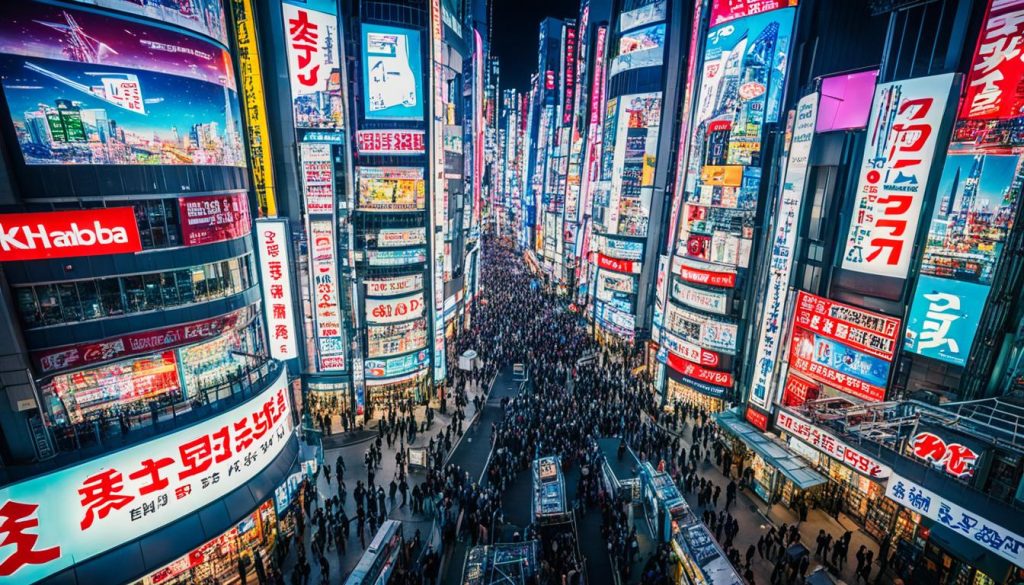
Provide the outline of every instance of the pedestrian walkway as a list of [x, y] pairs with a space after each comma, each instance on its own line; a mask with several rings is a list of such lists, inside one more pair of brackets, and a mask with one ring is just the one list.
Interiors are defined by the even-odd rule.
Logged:
[[[340, 486], [335, 463], [339, 455], [345, 462], [344, 480], [348, 493], [343, 506], [353, 526], [343, 554], [330, 547], [324, 554], [330, 566], [330, 583], [343, 583], [346, 576], [354, 569], [364, 552], [355, 529], [356, 505], [351, 495], [358, 479], [367, 484], [367, 470], [364, 464], [364, 455], [378, 435], [378, 421], [371, 421], [366, 430], [332, 435], [324, 438], [324, 463], [332, 468], [330, 482], [322, 471], [316, 476], [319, 501], [312, 507], [323, 506], [326, 498], [338, 495]], [[422, 543], [429, 538], [434, 520], [432, 512], [413, 514], [411, 505], [402, 506], [402, 498], [399, 493], [393, 502], [388, 498], [388, 518], [403, 521], [403, 534], [407, 540], [413, 539], [418, 531]], [[397, 474], [395, 454], [402, 445], [398, 440], [390, 447], [382, 440], [381, 445], [382, 457], [380, 466], [375, 473], [377, 485], [387, 486]], [[405, 443], [404, 447], [425, 447], [438, 431], [445, 428], [452, 420], [452, 412], [441, 413], [435, 409], [434, 419], [427, 431], [418, 433], [413, 443]], [[477, 415], [474, 398], [486, 396], [487, 388], [471, 384], [467, 386], [467, 404], [465, 411], [467, 421], [472, 429]], [[307, 557], [313, 566], [313, 583], [319, 579], [319, 568], [311, 552], [312, 529], [308, 522], [303, 541]], [[409, 487], [424, 482], [426, 471], [410, 467], [407, 471]], [[298, 555], [292, 549], [283, 564], [284, 574], [288, 575], [292, 572]], [[426, 421], [426, 405], [413, 408], [417, 421]], [[452, 454], [468, 440], [469, 434], [467, 430], [453, 448]]]

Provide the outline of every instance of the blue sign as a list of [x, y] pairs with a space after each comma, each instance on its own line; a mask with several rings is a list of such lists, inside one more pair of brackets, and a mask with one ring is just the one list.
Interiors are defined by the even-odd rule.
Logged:
[[970, 352], [981, 316], [985, 306], [989, 288], [985, 285], [920, 275], [907, 322], [904, 345], [905, 350], [955, 365], [963, 367]]
[[364, 117], [369, 120], [422, 120], [424, 115], [424, 104], [420, 38], [419, 31], [394, 27], [362, 24], [362, 64], [364, 91]]

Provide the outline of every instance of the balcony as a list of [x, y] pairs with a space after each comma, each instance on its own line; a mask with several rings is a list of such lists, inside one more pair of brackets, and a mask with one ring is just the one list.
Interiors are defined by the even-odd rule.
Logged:
[[148, 404], [148, 411], [126, 415], [111, 414], [86, 422], [48, 425], [48, 430], [54, 444], [55, 456], [38, 462], [0, 467], [0, 486], [40, 475], [140, 443], [183, 428], [232, 409], [260, 393], [278, 379], [284, 366], [276, 360], [262, 358], [245, 369], [241, 369], [224, 382], [207, 387], [197, 392], [187, 400], [175, 401], [164, 399], [151, 400]]

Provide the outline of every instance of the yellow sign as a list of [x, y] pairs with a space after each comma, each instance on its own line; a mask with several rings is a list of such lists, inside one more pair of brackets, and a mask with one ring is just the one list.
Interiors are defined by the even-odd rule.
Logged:
[[701, 171], [701, 180], [705, 185], [738, 187], [742, 184], [743, 167], [738, 165], [705, 165]]
[[261, 217], [277, 217], [277, 212], [266, 105], [263, 90], [263, 82], [253, 10], [252, 0], [231, 0], [231, 7], [235, 25], [241, 85], [241, 93], [246, 121], [250, 167], [259, 209], [257, 214]]

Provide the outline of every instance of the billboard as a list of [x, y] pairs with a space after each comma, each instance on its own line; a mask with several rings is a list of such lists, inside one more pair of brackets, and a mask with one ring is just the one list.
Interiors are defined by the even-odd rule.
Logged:
[[868, 401], [884, 401], [891, 362], [842, 344], [832, 339], [801, 328], [793, 328], [790, 355], [790, 367], [799, 374], [839, 389], [853, 396]]
[[606, 256], [603, 254], [597, 253], [597, 266], [602, 269], [620, 273], [637, 274], [641, 273], [642, 263], [628, 260], [620, 260]]
[[0, 262], [91, 256], [140, 252], [142, 247], [133, 207], [116, 207], [76, 211], [0, 214]]
[[595, 301], [595, 318], [602, 328], [617, 335], [625, 337], [632, 338], [635, 332], [635, 316], [629, 313], [618, 310], [613, 306], [602, 301]]
[[424, 170], [419, 167], [356, 167], [359, 209], [363, 211], [412, 211], [425, 209], [425, 191]]
[[667, 0], [655, 0], [635, 9], [622, 12], [619, 19], [619, 30], [627, 31], [636, 28], [652, 23], [665, 20], [667, 13]]
[[421, 318], [424, 313], [424, 303], [422, 293], [400, 297], [382, 298], [366, 298], [365, 307], [366, 323], [371, 324], [391, 324]]
[[425, 153], [425, 132], [421, 130], [358, 130], [356, 134], [356, 143], [359, 154], [366, 155], [420, 155]]
[[401, 356], [382, 359], [367, 359], [364, 363], [365, 376], [367, 380], [389, 378], [406, 374], [417, 371], [425, 367], [429, 360], [429, 351], [425, 349]]
[[780, 409], [776, 418], [776, 427], [810, 445], [819, 451], [869, 477], [880, 480], [889, 477], [892, 473], [892, 469], [887, 465], [847, 444], [838, 437], [825, 429], [785, 411]]
[[364, 87], [363, 114], [367, 120], [422, 120], [425, 112], [423, 90], [420, 39], [420, 33], [415, 30], [386, 26], [362, 24], [362, 66]]
[[0, 12], [0, 74], [20, 149], [26, 164], [201, 165], [244, 166], [238, 102], [231, 59], [223, 47], [200, 38], [110, 15], [33, 3], [5, 3]]
[[901, 324], [900, 319], [869, 311], [821, 297], [799, 290], [795, 301], [794, 326], [806, 329], [890, 362], [894, 357]]
[[716, 26], [743, 17], [770, 11], [789, 6], [797, 6], [797, 0], [713, 0], [711, 7], [710, 20], [710, 26]]
[[183, 244], [189, 246], [200, 245], [234, 239], [250, 234], [251, 226], [248, 198], [245, 193], [235, 193], [233, 194], [178, 198]]
[[187, 2], [151, 2], [135, 0], [71, 0], [80, 4], [111, 9], [178, 26], [213, 38], [227, 46], [227, 38], [224, 13], [221, 0], [191, 0]]
[[676, 279], [672, 279], [671, 288], [671, 298], [681, 304], [707, 312], [722, 315], [730, 314], [729, 299], [728, 294], [695, 287]]
[[298, 357], [297, 341], [298, 337], [292, 295], [292, 278], [293, 272], [288, 247], [288, 229], [286, 220], [272, 220], [262, 219], [256, 221], [257, 241], [262, 289], [271, 356], [281, 361]]
[[681, 308], [670, 302], [665, 308], [665, 331], [677, 335], [684, 340], [704, 348], [725, 353], [734, 356], [737, 350], [738, 334], [738, 327], [736, 323], [726, 321], [710, 316], [697, 313]]
[[366, 250], [366, 256], [368, 265], [373, 266], [399, 266], [426, 262], [427, 258], [426, 247], [409, 248], [392, 250]]
[[762, 132], [764, 125], [778, 119], [788, 62], [795, 8], [778, 8], [789, 3], [771, 3], [761, 7], [747, 2], [742, 4], [717, 2], [712, 8], [712, 22], [717, 22], [707, 34], [699, 91], [694, 105], [693, 124], [683, 185], [683, 207], [679, 224], [676, 251], [679, 256], [695, 260], [745, 268], [748, 264], [755, 226], [758, 196], [760, 191]]
[[617, 101], [616, 132], [611, 163], [611, 177], [609, 198], [607, 204], [606, 225], [608, 233], [642, 238], [647, 236], [651, 200], [654, 189], [654, 172], [660, 123], [662, 102], [660, 92], [620, 96]]
[[334, 179], [334, 166], [331, 154], [331, 145], [316, 143], [301, 143], [299, 153], [302, 184], [306, 211], [307, 215], [333, 215], [335, 206]]
[[609, 69], [610, 77], [622, 72], [643, 67], [660, 66], [663, 62], [664, 48], [666, 33], [666, 23], [661, 23], [621, 33], [618, 52], [611, 62]]
[[9, 485], [0, 491], [3, 515], [10, 524], [7, 536], [13, 536], [20, 527], [30, 531], [19, 533], [31, 539], [31, 556], [12, 551], [3, 560], [4, 576], [14, 583], [33, 583], [108, 550], [141, 537], [225, 497], [246, 484], [272, 463], [292, 438], [293, 426], [286, 372], [282, 368], [277, 379], [259, 395], [226, 412], [158, 438], [36, 478]]
[[310, 276], [313, 292], [314, 331], [317, 339], [320, 371], [345, 370], [346, 347], [340, 304], [340, 287], [337, 271], [337, 258], [334, 234], [333, 220], [312, 220], [308, 222], [309, 244]]
[[695, 380], [724, 388], [731, 388], [734, 381], [732, 373], [709, 369], [668, 351], [663, 347], [656, 356], [660, 361], [682, 375]]
[[426, 347], [428, 340], [428, 333], [425, 319], [419, 319], [412, 321], [389, 325], [367, 327], [367, 356], [371, 358], [378, 358], [402, 354], [422, 349]]
[[875, 276], [885, 276], [903, 279], [907, 275], [924, 198], [933, 177], [932, 164], [955, 75], [947, 74], [883, 84], [876, 87], [867, 136], [842, 264], [842, 268]]
[[1024, 9], [1024, 0], [989, 0], [989, 5], [983, 23], [967, 80], [966, 93], [960, 107], [959, 120], [980, 121], [1002, 120], [1020, 117], [1024, 100], [1021, 87], [1024, 79], [1024, 63], [1010, 55], [1024, 42], [1021, 13]]
[[626, 240], [616, 239], [606, 236], [600, 236], [601, 246], [600, 251], [610, 257], [623, 260], [627, 260], [638, 261], [642, 259], [644, 248], [644, 242], [639, 240]]
[[282, 2], [286, 38], [285, 43], [295, 128], [330, 129], [340, 129], [344, 127], [341, 90], [341, 80], [339, 47], [343, 44], [337, 24], [336, 8], [329, 2], [317, 2], [316, 6], [324, 11], [311, 9], [306, 2], [296, 3]]
[[370, 232], [366, 234], [367, 246], [382, 248], [402, 247], [426, 244], [426, 233], [424, 228], [412, 228], [408, 229], [388, 228], [386, 229], [381, 229], [375, 232]]
[[919, 278], [908, 316], [904, 342], [904, 348], [908, 351], [958, 366], [964, 366], [970, 353], [989, 291], [989, 286], [975, 283], [931, 276], [922, 274]]
[[376, 279], [368, 279], [364, 281], [367, 297], [388, 297], [406, 294], [422, 290], [423, 286], [423, 277], [420, 273], [406, 276]]
[[728, 272], [717, 270], [706, 269], [695, 266], [695, 262], [676, 256], [672, 262], [672, 272], [685, 282], [723, 288], [733, 288], [736, 286], [737, 274], [734, 272]]
[[818, 95], [813, 93], [802, 98], [797, 104], [793, 129], [787, 155], [787, 160], [777, 212], [774, 216], [774, 232], [771, 240], [768, 279], [765, 299], [760, 320], [749, 400], [766, 412], [771, 411], [775, 367], [780, 347], [784, 343], [782, 323], [785, 315], [795, 251], [796, 238], [808, 171], [808, 163], [815, 129], [818, 101]]

